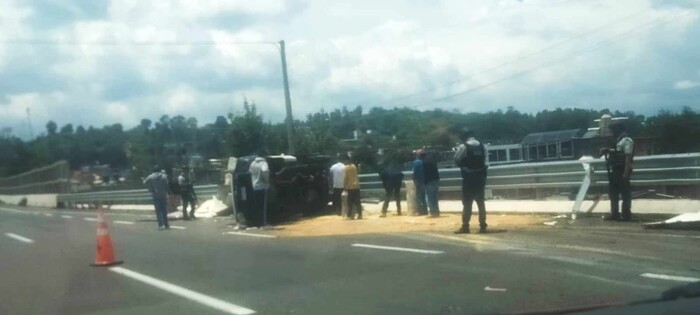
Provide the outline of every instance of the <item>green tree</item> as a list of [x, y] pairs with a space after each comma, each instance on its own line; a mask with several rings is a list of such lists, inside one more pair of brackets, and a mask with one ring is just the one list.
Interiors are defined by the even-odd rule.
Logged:
[[255, 103], [249, 103], [246, 98], [243, 105], [244, 113], [237, 115], [229, 114], [230, 123], [227, 134], [228, 145], [228, 149], [231, 154], [235, 156], [243, 156], [261, 152], [265, 150], [264, 127], [262, 115], [258, 114]]
[[52, 136], [56, 134], [57, 128], [57, 124], [53, 121], [51, 120], [47, 122], [46, 126], [47, 134], [50, 136]]

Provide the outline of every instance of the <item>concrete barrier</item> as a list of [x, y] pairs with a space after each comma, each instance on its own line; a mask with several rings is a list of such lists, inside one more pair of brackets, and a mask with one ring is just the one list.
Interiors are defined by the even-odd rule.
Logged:
[[19, 205], [22, 201], [22, 200], [26, 199], [26, 206], [36, 207], [51, 208], [57, 208], [57, 194], [28, 194], [26, 195], [0, 195], [0, 201], [6, 204], [15, 205]]

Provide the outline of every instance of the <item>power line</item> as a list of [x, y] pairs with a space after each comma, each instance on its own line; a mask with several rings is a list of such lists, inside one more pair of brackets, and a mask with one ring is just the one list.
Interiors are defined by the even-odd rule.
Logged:
[[500, 68], [532, 57], [543, 53], [547, 51], [581, 38], [588, 36], [608, 27], [622, 22], [638, 15], [646, 10], [643, 9], [624, 17], [585, 32], [579, 34], [533, 52], [502, 63], [492, 67], [487, 68], [452, 81], [438, 87], [427, 89], [420, 92], [413, 93], [376, 103], [372, 103], [368, 106], [375, 106], [387, 104], [436, 91], [437, 89], [451, 86], [469, 79], [481, 74], [487, 73]]
[[[421, 103], [413, 106], [404, 106], [405, 109], [413, 109], [439, 102], [441, 102], [477, 91], [503, 82], [537, 70], [542, 68], [567, 61], [573, 56], [590, 52], [600, 49], [613, 42], [613, 40], [620, 38], [627, 35], [653, 28], [653, 27], [675, 21], [679, 18], [690, 13], [690, 11], [687, 11], [673, 16], [668, 15], [655, 18], [649, 22], [638, 25], [624, 32], [617, 34], [602, 41], [594, 45], [586, 47], [582, 49], [566, 55], [560, 58], [545, 62], [521, 71], [517, 72], [487, 83], [457, 93], [434, 99], [425, 103]], [[388, 111], [382, 114], [394, 114]], [[633, 37], [629, 36], [621, 40]]]
[[642, 28], [634, 28], [609, 38], [606, 40], [597, 44], [564, 56], [558, 59], [540, 64], [536, 66], [515, 73], [498, 79], [494, 81], [471, 88], [467, 90], [432, 100], [429, 102], [409, 107], [407, 108], [415, 108], [447, 100], [473, 92], [505, 81], [537, 70], [548, 66], [570, 60], [570, 57], [580, 54], [586, 53], [597, 50], [604, 47], [615, 39], [630, 34], [652, 28], [659, 25], [675, 21], [678, 18], [689, 13], [689, 11], [687, 11], [669, 18], [668, 20], [656, 21], [664, 18], [662, 17], [656, 18]]

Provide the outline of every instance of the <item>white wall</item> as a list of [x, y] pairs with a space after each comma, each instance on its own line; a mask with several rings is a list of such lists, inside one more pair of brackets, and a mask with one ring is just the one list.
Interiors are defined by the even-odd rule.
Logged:
[[6, 204], [14, 205], [18, 205], [21, 200], [25, 198], [27, 199], [27, 206], [37, 207], [52, 208], [57, 208], [57, 194], [30, 194], [28, 195], [0, 195], [0, 201]]

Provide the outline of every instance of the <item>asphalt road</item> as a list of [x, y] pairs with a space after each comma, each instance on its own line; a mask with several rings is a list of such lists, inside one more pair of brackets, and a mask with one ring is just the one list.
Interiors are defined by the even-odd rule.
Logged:
[[224, 234], [232, 231], [227, 218], [170, 222], [179, 229], [158, 232], [154, 218], [135, 214], [106, 214], [118, 258], [126, 262], [117, 268], [89, 267], [94, 259], [96, 222], [88, 220], [96, 217], [95, 212], [45, 210], [0, 206], [0, 314], [250, 314], [484, 314], [535, 311], [600, 304], [623, 303], [658, 297], [665, 290], [674, 286], [700, 280], [700, 232], [643, 231], [636, 223], [599, 223], [594, 220], [549, 228], [532, 227], [485, 235], [453, 235], [449, 233], [413, 233], [289, 238], [258, 237], [269, 231], [253, 231], [242, 234]]

